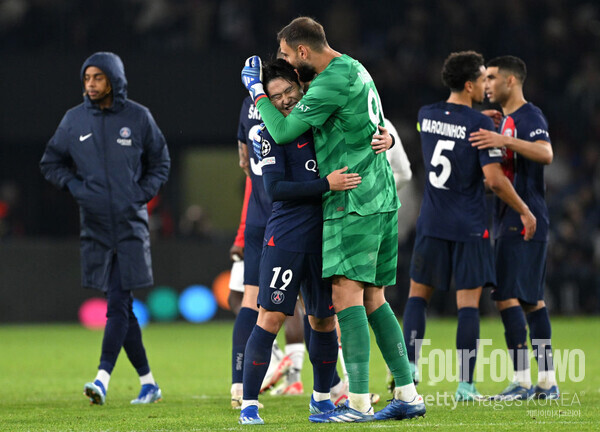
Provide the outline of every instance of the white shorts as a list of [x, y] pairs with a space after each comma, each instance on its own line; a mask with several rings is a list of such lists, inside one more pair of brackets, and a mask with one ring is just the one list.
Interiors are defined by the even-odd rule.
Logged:
[[230, 279], [229, 286], [230, 290], [243, 293], [244, 291], [244, 260], [238, 261], [233, 262], [230, 274]]

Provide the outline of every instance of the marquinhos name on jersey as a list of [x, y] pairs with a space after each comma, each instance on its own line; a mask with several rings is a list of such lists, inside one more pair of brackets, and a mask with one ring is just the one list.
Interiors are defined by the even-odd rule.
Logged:
[[421, 132], [431, 133], [453, 138], [460, 139], [465, 139], [466, 135], [466, 126], [452, 124], [424, 118], [422, 122], [421, 128]]

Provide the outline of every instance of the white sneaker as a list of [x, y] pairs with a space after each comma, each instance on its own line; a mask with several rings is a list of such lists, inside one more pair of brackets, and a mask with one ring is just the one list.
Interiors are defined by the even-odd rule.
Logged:
[[262, 393], [272, 387], [280, 381], [294, 364], [289, 356], [284, 356], [279, 363], [275, 365], [270, 375], [268, 370], [263, 381], [260, 392]]

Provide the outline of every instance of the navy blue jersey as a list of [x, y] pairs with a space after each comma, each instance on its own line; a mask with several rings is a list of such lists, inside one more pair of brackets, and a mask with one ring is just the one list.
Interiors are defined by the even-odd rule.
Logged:
[[480, 239], [486, 231], [486, 214], [482, 166], [491, 163], [500, 163], [502, 159], [500, 149], [482, 150], [472, 147], [468, 139], [471, 132], [477, 131], [481, 128], [495, 130], [491, 119], [467, 106], [444, 102], [421, 107], [418, 117], [426, 175], [424, 196], [417, 224], [417, 231], [422, 235], [455, 241], [471, 241]]
[[[537, 219], [537, 225], [536, 232], [532, 240], [545, 242], [548, 238], [549, 218], [545, 197], [544, 165], [525, 158], [503, 147], [503, 170], [512, 183], [516, 191], [526, 204]], [[503, 119], [499, 129], [501, 134], [532, 142], [542, 140], [550, 143], [547, 120], [539, 108], [530, 103], [526, 103], [516, 111]], [[495, 238], [502, 236], [521, 236], [523, 228], [519, 214], [496, 197], [495, 201], [494, 224], [494, 234]]]
[[260, 114], [256, 108], [250, 96], [243, 100], [241, 109], [237, 136], [238, 140], [246, 144], [248, 147], [252, 186], [252, 191], [249, 199], [246, 220], [246, 224], [259, 227], [265, 227], [268, 219], [271, 214], [272, 204], [264, 189], [262, 177], [262, 162], [259, 161], [253, 151], [252, 143], [253, 137], [259, 129], [262, 120]]
[[[320, 193], [311, 197], [289, 200], [277, 200], [273, 202], [272, 213], [265, 230], [265, 242], [291, 252], [303, 252], [320, 254], [322, 249], [322, 198]], [[283, 174], [283, 180], [289, 182], [305, 182], [319, 180], [319, 175], [316, 159], [312, 134], [307, 132], [286, 145], [274, 145], [275, 142], [266, 129], [263, 134], [263, 172], [267, 175], [271, 173]], [[299, 183], [298, 188], [303, 186]]]

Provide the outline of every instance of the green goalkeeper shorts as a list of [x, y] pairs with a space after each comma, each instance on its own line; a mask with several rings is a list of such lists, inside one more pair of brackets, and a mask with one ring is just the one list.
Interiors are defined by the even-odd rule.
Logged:
[[323, 230], [323, 278], [327, 278], [337, 275], [342, 275], [351, 280], [378, 286], [391, 285], [395, 284], [396, 277], [398, 246], [398, 222], [397, 211], [362, 216], [356, 213], [350, 213], [341, 218], [325, 220]]

